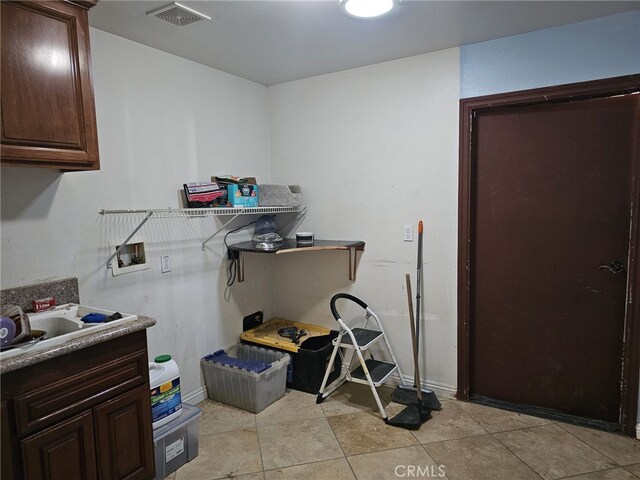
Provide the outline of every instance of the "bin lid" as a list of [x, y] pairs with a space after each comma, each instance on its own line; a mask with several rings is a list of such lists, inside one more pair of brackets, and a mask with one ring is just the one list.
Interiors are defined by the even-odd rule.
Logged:
[[289, 327], [296, 327], [300, 330], [304, 329], [308, 334], [300, 338], [301, 344], [307, 339], [312, 337], [328, 335], [331, 333], [331, 329], [315, 325], [292, 321], [280, 318], [273, 318], [260, 325], [243, 333], [239, 336], [243, 341], [251, 343], [265, 346], [294, 353], [298, 353], [300, 345], [293, 343], [291, 339], [278, 335], [278, 329]]
[[205, 356], [204, 360], [219, 364], [237, 368], [257, 373], [260, 373], [270, 368], [272, 364], [254, 360], [249, 360], [232, 357], [227, 354], [224, 350], [218, 350], [212, 354]]
[[153, 430], [154, 443], [168, 435], [184, 427], [193, 420], [197, 421], [197, 417], [201, 415], [202, 411], [198, 407], [182, 403], [182, 412], [180, 416], [173, 420], [158, 428]]

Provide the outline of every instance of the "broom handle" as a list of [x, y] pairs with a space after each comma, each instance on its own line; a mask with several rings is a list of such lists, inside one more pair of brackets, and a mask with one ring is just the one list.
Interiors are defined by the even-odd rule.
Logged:
[[419, 352], [420, 330], [421, 302], [422, 276], [423, 252], [423, 222], [419, 220], [418, 227], [418, 245], [417, 268], [417, 282], [416, 305], [416, 336], [415, 340], [417, 353]]
[[412, 345], [414, 364], [414, 379], [417, 391], [417, 396], [421, 406], [422, 398], [422, 394], [420, 382], [420, 377], [417, 346], [416, 339], [416, 333], [414, 321], [413, 304], [412, 299], [411, 284], [410, 273], [405, 275], [406, 280], [409, 310], [409, 316], [411, 328]]

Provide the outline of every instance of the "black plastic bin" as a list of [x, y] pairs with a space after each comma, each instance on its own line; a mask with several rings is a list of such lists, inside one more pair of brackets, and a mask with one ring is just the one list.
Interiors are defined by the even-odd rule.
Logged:
[[[292, 362], [293, 366], [292, 370], [293, 378], [288, 387], [314, 394], [318, 393], [333, 349], [332, 340], [338, 336], [338, 332], [332, 330], [330, 334], [322, 336], [312, 337], [302, 342], [297, 354], [292, 354]], [[342, 364], [341, 357], [337, 354], [334, 364], [333, 369], [329, 377], [328, 385], [340, 375]]]
[[[333, 349], [332, 340], [336, 338], [339, 332], [333, 330], [332, 329], [328, 335], [317, 336], [311, 337], [301, 343], [296, 354], [286, 350], [290, 356], [291, 360], [287, 377], [287, 387], [313, 394], [317, 394], [321, 385], [329, 359]], [[328, 385], [340, 375], [342, 364], [342, 360], [338, 354], [335, 360], [333, 369], [329, 377]], [[257, 342], [246, 341], [243, 338], [242, 343], [257, 345], [265, 349], [266, 346]], [[280, 351], [286, 351], [279, 349], [273, 349]]]

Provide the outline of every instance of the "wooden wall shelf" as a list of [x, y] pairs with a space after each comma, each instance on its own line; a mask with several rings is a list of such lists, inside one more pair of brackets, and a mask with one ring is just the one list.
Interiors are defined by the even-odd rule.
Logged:
[[287, 238], [285, 239], [272, 250], [268, 250], [257, 248], [254, 243], [250, 241], [229, 245], [228, 249], [233, 252], [237, 252], [239, 265], [238, 272], [238, 282], [244, 281], [244, 253], [277, 254], [308, 252], [314, 251], [345, 250], [349, 252], [349, 280], [355, 281], [356, 277], [356, 268], [357, 252], [363, 252], [365, 248], [365, 241], [359, 241], [321, 240], [316, 240], [312, 246], [298, 246], [296, 240]]

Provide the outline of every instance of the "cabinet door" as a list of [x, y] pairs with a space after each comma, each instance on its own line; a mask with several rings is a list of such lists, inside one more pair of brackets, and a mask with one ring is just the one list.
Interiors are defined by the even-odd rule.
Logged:
[[2, 123], [1, 154], [3, 165], [46, 166], [72, 170], [95, 169], [99, 167], [93, 90], [91, 81], [88, 20], [86, 8], [60, 1], [38, 2], [12, 2], [2, 1], [1, 6], [1, 75], [2, 79], [1, 106]]
[[153, 444], [150, 397], [150, 390], [146, 384], [99, 406], [94, 409], [95, 418], [99, 477], [105, 480], [144, 480], [153, 478], [155, 471], [155, 464]]
[[20, 462], [18, 443], [12, 433], [12, 428], [10, 417], [8, 403], [3, 401], [0, 405], [0, 428], [1, 432], [0, 441], [0, 456], [3, 460], [0, 464], [0, 478], [4, 480], [11, 480], [18, 476], [16, 472], [20, 468], [15, 466]]
[[95, 448], [92, 411], [88, 411], [24, 439], [22, 442], [23, 466], [26, 480], [37, 480], [41, 479], [54, 480], [67, 480], [71, 479], [84, 480], [96, 480]]

